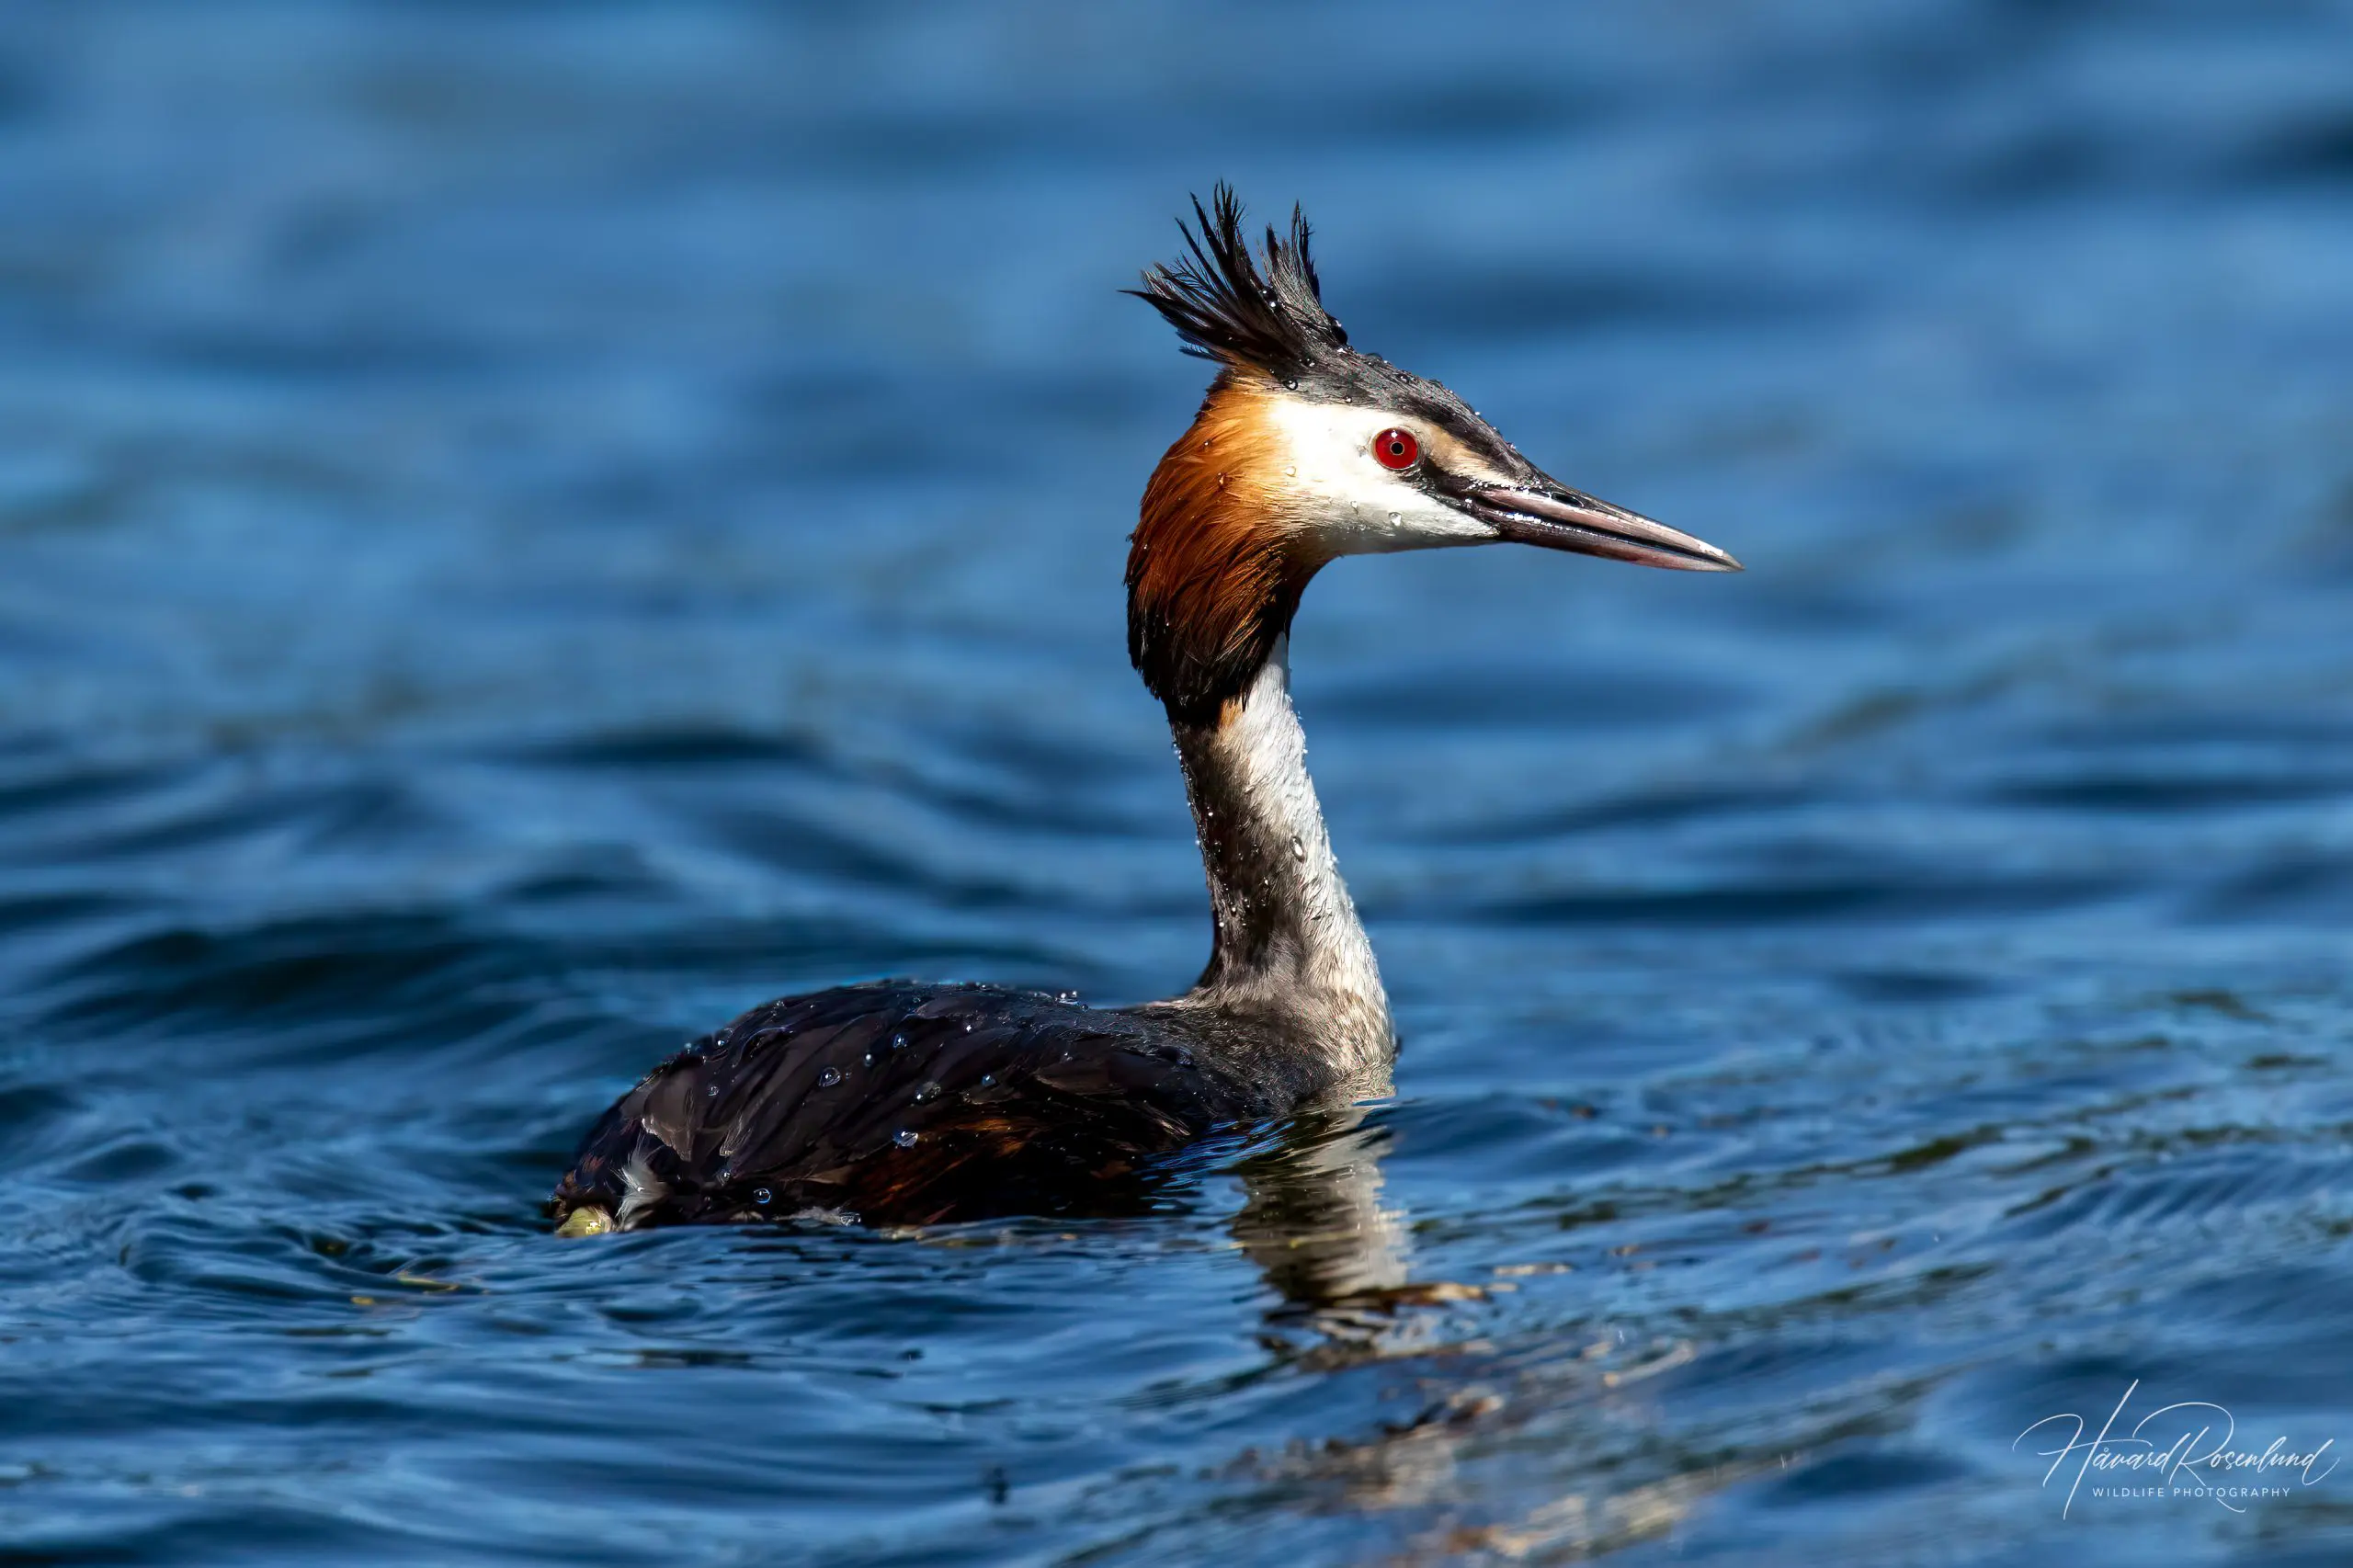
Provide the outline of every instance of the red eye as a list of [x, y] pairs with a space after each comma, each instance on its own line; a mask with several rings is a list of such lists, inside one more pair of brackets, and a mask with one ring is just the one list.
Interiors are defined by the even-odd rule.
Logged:
[[1372, 450], [1376, 460], [1388, 469], [1401, 471], [1412, 466], [1418, 458], [1418, 443], [1414, 435], [1405, 429], [1393, 427], [1381, 431], [1373, 440]]

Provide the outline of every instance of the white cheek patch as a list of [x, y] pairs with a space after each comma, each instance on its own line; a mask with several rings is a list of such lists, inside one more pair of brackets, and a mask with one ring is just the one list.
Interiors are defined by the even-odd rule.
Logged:
[[1353, 406], [1276, 399], [1267, 413], [1285, 447], [1283, 484], [1296, 487], [1311, 526], [1333, 554], [1368, 553], [1491, 542], [1498, 536], [1489, 526], [1430, 498], [1413, 483], [1408, 474], [1387, 470], [1371, 456], [1373, 438], [1385, 428], [1415, 426], [1392, 413]]

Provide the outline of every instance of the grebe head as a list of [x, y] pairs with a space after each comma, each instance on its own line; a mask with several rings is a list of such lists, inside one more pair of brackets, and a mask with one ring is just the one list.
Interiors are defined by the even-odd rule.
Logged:
[[1186, 351], [1222, 366], [1193, 426], [1164, 457], [1147, 486], [1128, 568], [1131, 654], [1148, 685], [1176, 717], [1206, 717], [1241, 689], [1274, 652], [1313, 572], [1340, 555], [1512, 541], [1681, 571], [1740, 571], [1734, 558], [1711, 544], [1563, 484], [1542, 472], [1450, 390], [1355, 348], [1322, 302], [1304, 217], [1295, 209], [1288, 239], [1268, 226], [1262, 258], [1251, 255], [1234, 195], [1221, 184], [1208, 209], [1194, 201], [1198, 230], [1180, 224], [1189, 255], [1175, 264], [1149, 268], [1136, 294], [1154, 306], [1184, 339]]

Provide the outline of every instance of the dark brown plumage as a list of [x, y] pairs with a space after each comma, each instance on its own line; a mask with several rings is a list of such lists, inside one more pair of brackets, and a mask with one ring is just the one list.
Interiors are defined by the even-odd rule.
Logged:
[[1143, 1193], [1144, 1164], [1218, 1126], [1287, 1107], [1288, 1085], [1254, 1081], [1216, 1044], [1127, 1013], [1092, 1009], [1035, 993], [883, 981], [779, 1000], [755, 1009], [670, 1058], [608, 1110], [588, 1135], [551, 1201], [558, 1213], [599, 1209], [622, 1226], [785, 1219], [811, 1211], [877, 1223], [920, 1223], [1015, 1213], [1129, 1208]]

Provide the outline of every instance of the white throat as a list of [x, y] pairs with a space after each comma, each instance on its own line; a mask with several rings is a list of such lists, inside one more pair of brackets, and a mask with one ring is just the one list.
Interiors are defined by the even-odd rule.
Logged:
[[1373, 1093], [1385, 1092], [1395, 1040], [1375, 959], [1336, 863], [1318, 801], [1306, 768], [1304, 737], [1289, 697], [1286, 636], [1246, 689], [1209, 724], [1173, 726], [1193, 809], [1215, 921], [1215, 946], [1209, 966], [1181, 1004], [1276, 1023], [1314, 1044], [1340, 1076]]

